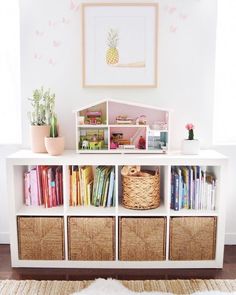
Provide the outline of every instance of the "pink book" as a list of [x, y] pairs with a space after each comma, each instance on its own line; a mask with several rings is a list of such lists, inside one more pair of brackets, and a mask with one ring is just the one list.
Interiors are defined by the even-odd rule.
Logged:
[[42, 171], [42, 166], [36, 166], [37, 175], [37, 179], [38, 193], [38, 201], [39, 205], [42, 205], [43, 203], [42, 185], [42, 174], [41, 169]]
[[30, 186], [30, 174], [29, 172], [25, 172], [24, 175], [24, 201], [25, 205], [29, 206], [31, 205], [31, 201]]
[[60, 185], [59, 180], [60, 174], [59, 176], [60, 167], [58, 167], [56, 168], [55, 177], [55, 182], [56, 180], [55, 184], [56, 190], [56, 195], [57, 205], [61, 205], [60, 196]]
[[49, 202], [49, 206], [47, 207], [52, 207], [54, 205], [53, 196], [52, 181], [53, 180], [52, 177], [52, 168], [50, 167], [49, 166], [47, 174], [48, 180], [48, 190]]
[[30, 170], [30, 180], [31, 196], [31, 205], [36, 206], [40, 205], [39, 204], [38, 197], [38, 189], [37, 176], [37, 172], [35, 168]]

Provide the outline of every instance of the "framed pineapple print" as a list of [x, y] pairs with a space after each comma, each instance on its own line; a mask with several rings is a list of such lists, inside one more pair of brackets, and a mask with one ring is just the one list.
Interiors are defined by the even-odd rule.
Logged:
[[150, 3], [146, 4], [142, 3], [89, 3], [87, 4], [82, 4], [82, 62], [83, 66], [82, 77], [82, 81], [83, 87], [90, 87], [105, 86], [116, 87], [121, 86], [136, 87], [157, 87], [157, 72], [158, 24], [158, 3]]

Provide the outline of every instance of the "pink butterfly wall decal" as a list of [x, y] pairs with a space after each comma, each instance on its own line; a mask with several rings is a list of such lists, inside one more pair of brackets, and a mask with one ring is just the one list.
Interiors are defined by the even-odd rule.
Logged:
[[70, 10], [77, 12], [79, 11], [79, 4], [77, 3], [75, 2], [77, 1], [71, 0], [70, 1]]
[[35, 31], [35, 35], [38, 37], [43, 37], [44, 36], [44, 32], [43, 31], [39, 31], [37, 28]]
[[55, 28], [55, 27], [62, 22], [58, 21], [55, 21], [49, 20], [48, 22], [48, 26], [51, 27]]
[[188, 15], [183, 13], [180, 13], [179, 16], [180, 19], [185, 20], [188, 18]]
[[53, 47], [58, 47], [62, 44], [61, 43], [60, 41], [53, 40], [52, 45], [53, 43]]
[[175, 33], [177, 30], [177, 26], [173, 25], [170, 26], [170, 31], [171, 33]]
[[167, 10], [169, 14], [172, 14], [176, 12], [177, 8], [174, 6], [169, 6]]
[[68, 24], [70, 23], [70, 20], [65, 18], [64, 16], [62, 19], [62, 23], [67, 25]]
[[42, 55], [37, 53], [34, 53], [34, 59], [37, 60], [41, 60], [42, 59]]
[[48, 61], [49, 65], [55, 66], [56, 64], [55, 60], [52, 58], [51, 57]]

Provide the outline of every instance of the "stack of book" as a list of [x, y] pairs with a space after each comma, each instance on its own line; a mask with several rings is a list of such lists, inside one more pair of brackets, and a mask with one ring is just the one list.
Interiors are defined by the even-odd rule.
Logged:
[[176, 166], [171, 168], [171, 202], [170, 207], [174, 210], [186, 209], [205, 210], [215, 210], [216, 198], [216, 180], [215, 176], [211, 173], [206, 171], [206, 167], [194, 166]]
[[95, 175], [93, 175], [93, 170], [92, 166], [70, 166], [70, 206], [91, 206], [89, 205], [108, 207], [115, 206], [114, 188], [115, 186], [115, 168], [112, 166], [100, 166], [96, 167]]
[[24, 173], [24, 201], [25, 205], [30, 206], [39, 206], [43, 205], [47, 208], [63, 205], [63, 187], [62, 170], [61, 166], [33, 166], [28, 167], [28, 171]]

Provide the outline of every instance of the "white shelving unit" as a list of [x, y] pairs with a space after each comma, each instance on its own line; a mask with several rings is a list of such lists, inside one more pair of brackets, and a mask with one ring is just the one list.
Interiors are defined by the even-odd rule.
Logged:
[[[224, 244], [225, 222], [225, 205], [227, 193], [226, 174], [226, 167], [227, 161], [226, 157], [214, 151], [208, 150], [201, 151], [199, 155], [183, 155], [178, 152], [171, 152], [165, 155], [141, 154], [85, 154], [81, 156], [72, 151], [66, 150], [62, 156], [54, 157], [47, 154], [35, 154], [28, 150], [21, 150], [9, 156], [7, 160], [8, 186], [8, 194], [10, 202], [10, 221], [11, 243], [11, 259], [13, 267], [52, 267], [75, 268], [220, 268], [223, 266]], [[116, 248], [114, 261], [72, 261], [68, 259], [67, 218], [71, 216], [81, 216], [94, 217], [98, 216], [111, 217], [115, 217], [116, 224], [115, 229], [115, 244]], [[162, 261], [120, 261], [118, 255], [119, 240], [118, 223], [119, 217], [165, 217], [167, 222], [166, 233], [166, 259]], [[211, 216], [217, 218], [215, 260], [174, 261], [169, 259], [169, 230], [170, 218], [175, 216], [197, 216], [202, 217]], [[18, 254], [18, 243], [17, 220], [17, 216], [52, 216], [56, 216], [64, 218], [65, 256], [65, 260], [20, 260]], [[199, 165], [209, 167], [215, 173], [217, 180], [216, 211], [183, 210], [177, 211], [170, 210], [171, 186], [170, 182], [171, 176], [171, 166], [176, 166], [179, 165], [186, 165], [190, 166]], [[68, 169], [69, 165], [114, 165], [116, 168], [116, 206], [109, 208], [95, 207], [91, 206], [87, 207], [70, 207], [69, 202], [68, 187], [69, 183], [67, 177]], [[130, 210], [121, 206], [121, 188], [120, 177], [118, 177], [121, 165], [140, 165], [145, 166], [160, 167], [161, 175], [161, 204], [159, 208], [150, 210]], [[64, 197], [64, 206], [46, 209], [42, 207], [31, 207], [23, 205], [23, 173], [27, 168], [28, 165], [62, 165], [63, 169]]]

